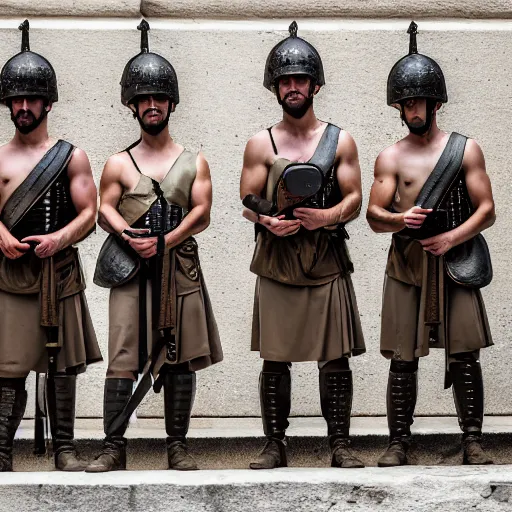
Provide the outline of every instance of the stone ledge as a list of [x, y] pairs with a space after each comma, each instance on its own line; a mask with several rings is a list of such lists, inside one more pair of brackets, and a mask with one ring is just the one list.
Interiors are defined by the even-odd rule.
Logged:
[[43, 3], [38, 3], [31, 0], [0, 0], [0, 11], [3, 16], [25, 17], [29, 16], [94, 17], [102, 16], [109, 17], [148, 16], [178, 18], [232, 18], [236, 19], [259, 18], [306, 18], [310, 17], [369, 18], [422, 18], [503, 19], [512, 18], [512, 6], [509, 0], [490, 0], [486, 3], [475, 0], [417, 0], [413, 2], [406, 0], [347, 0], [343, 2], [336, 2], [332, 0], [311, 0], [299, 3], [294, 0], [283, 0], [279, 3], [272, 0], [187, 0], [84, 0], [71, 2], [67, 0], [49, 0]]
[[448, 17], [461, 18], [512, 18], [512, 6], [510, 0], [490, 0], [486, 2], [475, 0], [417, 0], [413, 2], [406, 0], [347, 0], [343, 2], [336, 2], [332, 0], [320, 0], [304, 2], [293, 0], [283, 0], [279, 2], [272, 0], [199, 0], [192, 2], [188, 0], [141, 0], [141, 10], [144, 16], [218, 18], [269, 18], [278, 17], [290, 19], [296, 17], [300, 18], [313, 17], [383, 18], [444, 18]]
[[422, 466], [386, 469], [368, 468], [359, 470], [339, 469], [281, 469], [270, 471], [227, 470], [223, 471], [200, 471], [186, 474], [172, 471], [118, 472], [97, 475], [89, 474], [55, 473], [18, 473], [4, 474], [0, 480], [0, 512], [11, 512], [14, 502], [19, 510], [43, 512], [61, 510], [94, 510], [98, 512], [117, 510], [161, 512], [171, 509], [175, 512], [230, 511], [274, 512], [303, 511], [327, 512], [375, 510], [397, 512], [442, 510], [446, 512], [476, 509], [498, 511], [510, 510], [509, 502], [512, 498], [512, 465], [495, 467], [449, 467], [439, 468]]
[[141, 5], [140, 0], [82, 0], [70, 2], [69, 0], [47, 0], [41, 3], [30, 0], [0, 0], [0, 13], [4, 16], [14, 16], [22, 18], [33, 16], [87, 16], [96, 17], [100, 16], [111, 17], [117, 17], [140, 16], [140, 9]]
[[[188, 438], [199, 439], [260, 438], [262, 434], [261, 419], [252, 417], [240, 418], [192, 418]], [[412, 429], [413, 435], [457, 435], [461, 433], [456, 417], [416, 417]], [[287, 432], [289, 437], [317, 438], [326, 436], [326, 425], [323, 417], [292, 417]], [[129, 439], [165, 439], [165, 426], [163, 418], [138, 418], [132, 421], [126, 435]], [[351, 421], [351, 437], [365, 437], [369, 436], [382, 437], [388, 437], [387, 420], [383, 415], [378, 417], [353, 417]], [[75, 435], [76, 439], [93, 440], [103, 439], [103, 424], [100, 418], [78, 418], [76, 422]], [[512, 416], [490, 416], [485, 418], [484, 429], [486, 434], [512, 434]], [[33, 438], [33, 420], [23, 420], [15, 438], [29, 440]]]

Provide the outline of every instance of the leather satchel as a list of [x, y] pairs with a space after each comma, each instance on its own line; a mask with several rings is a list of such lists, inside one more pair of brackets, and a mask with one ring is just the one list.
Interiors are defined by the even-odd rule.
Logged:
[[488, 285], [492, 281], [493, 273], [489, 250], [485, 239], [482, 234], [478, 234], [477, 236], [453, 248], [447, 252], [444, 259], [446, 271], [449, 277], [458, 284], [472, 288], [482, 288]]
[[140, 259], [133, 249], [116, 235], [110, 234], [102, 245], [98, 257], [93, 282], [97, 285], [104, 288], [112, 288], [126, 283], [139, 271]]

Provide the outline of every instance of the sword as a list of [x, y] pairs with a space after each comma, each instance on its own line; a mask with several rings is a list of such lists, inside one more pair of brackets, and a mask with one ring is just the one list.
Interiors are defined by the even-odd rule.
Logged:
[[46, 422], [47, 418], [46, 401], [46, 373], [36, 373], [36, 394], [35, 407], [34, 430], [34, 446], [33, 453], [36, 455], [44, 455], [46, 452], [46, 437], [47, 427]]
[[[175, 338], [170, 328], [159, 329], [160, 336], [154, 345], [150, 355], [145, 363], [141, 373], [142, 376], [135, 390], [127, 403], [121, 412], [115, 417], [107, 427], [106, 432], [107, 435], [113, 435], [116, 431], [124, 426], [154, 384], [153, 372], [155, 367], [160, 353], [167, 343], [167, 335], [171, 332], [170, 341], [170, 346], [175, 346]], [[164, 235], [160, 234], [158, 237], [157, 256], [158, 268], [157, 275], [162, 276], [162, 260], [164, 256], [164, 245], [165, 247]], [[156, 279], [153, 288], [153, 298], [160, 298], [160, 291], [161, 279]], [[140, 330], [143, 327], [145, 332], [147, 330], [146, 323], [144, 326], [139, 326], [139, 333], [142, 334]], [[139, 287], [139, 293], [144, 293], [144, 297], [147, 290], [142, 291]], [[154, 299], [152, 307], [156, 306]], [[140, 308], [139, 314], [143, 312]], [[141, 300], [139, 296], [139, 305]]]
[[152, 387], [154, 382], [153, 373], [159, 355], [166, 343], [166, 339], [164, 333], [162, 332], [160, 337], [154, 347], [151, 354], [146, 363], [142, 372], [142, 377], [131, 397], [121, 412], [115, 417], [107, 428], [106, 431], [107, 436], [112, 435], [126, 423]]

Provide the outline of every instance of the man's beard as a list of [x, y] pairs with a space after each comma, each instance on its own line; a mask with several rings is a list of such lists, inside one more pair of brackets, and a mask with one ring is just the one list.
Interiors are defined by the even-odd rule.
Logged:
[[166, 116], [163, 120], [156, 124], [148, 125], [144, 123], [143, 119], [146, 114], [151, 111], [156, 111], [161, 114], [161, 111], [157, 109], [147, 109], [143, 114], [141, 119], [138, 112], [138, 106], [136, 112], [135, 118], [136, 117], [143, 131], [150, 135], [155, 136], [162, 132], [168, 125], [168, 124], [171, 111], [170, 107]]
[[426, 118], [424, 122], [420, 125], [413, 125], [408, 122], [404, 113], [404, 108], [402, 104], [401, 115], [402, 119], [408, 128], [411, 133], [418, 136], [422, 136], [428, 132], [431, 128], [434, 116], [434, 109], [436, 105], [436, 101], [431, 99], [427, 99], [426, 106]]
[[277, 99], [279, 103], [285, 112], [292, 117], [296, 119], [300, 119], [304, 116], [311, 106], [313, 102], [313, 95], [308, 96], [305, 100], [303, 104], [299, 106], [291, 106], [286, 103], [286, 97], [290, 95], [288, 93], [284, 100]]
[[[25, 135], [30, 133], [36, 129], [42, 122], [45, 118], [48, 113], [46, 109], [43, 109], [38, 119], [35, 116], [31, 110], [19, 110], [15, 117], [11, 107], [11, 118], [17, 130], [21, 133]], [[25, 125], [21, 125], [19, 122], [19, 118], [25, 114], [32, 118], [32, 123]]]

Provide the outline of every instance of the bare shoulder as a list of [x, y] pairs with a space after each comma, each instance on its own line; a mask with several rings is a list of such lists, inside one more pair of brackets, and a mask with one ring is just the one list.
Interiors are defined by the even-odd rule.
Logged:
[[385, 174], [395, 174], [397, 171], [397, 163], [399, 159], [400, 151], [400, 141], [382, 150], [378, 156], [375, 163], [375, 172]]
[[485, 162], [483, 152], [479, 144], [474, 139], [468, 138], [466, 143], [463, 160], [463, 166], [471, 166], [478, 165], [484, 162], [484, 169], [485, 167]]
[[90, 162], [88, 157], [85, 151], [77, 147], [75, 147], [69, 161], [68, 168], [68, 174], [70, 177], [73, 176], [85, 174], [92, 174]]
[[117, 153], [109, 157], [106, 162], [102, 174], [102, 180], [117, 181], [121, 181], [121, 178], [123, 170], [129, 163], [127, 154], [123, 152], [121, 153]]
[[5, 144], [1, 145], [0, 146], [0, 158], [3, 156], [7, 155], [12, 149], [12, 141], [10, 141]]
[[266, 151], [271, 150], [271, 141], [268, 130], [265, 129], [258, 132], [249, 139], [246, 146], [246, 151], [257, 152]]
[[196, 162], [197, 176], [201, 179], [205, 179], [210, 177], [210, 171], [208, 162], [205, 156], [202, 151], [197, 152]]
[[357, 150], [356, 142], [352, 136], [348, 131], [341, 129], [338, 140], [338, 150], [351, 151]]

